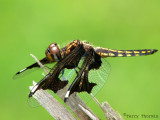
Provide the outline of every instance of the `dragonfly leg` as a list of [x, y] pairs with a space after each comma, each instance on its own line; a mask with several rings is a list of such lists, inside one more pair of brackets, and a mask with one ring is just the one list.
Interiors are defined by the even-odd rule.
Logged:
[[[76, 68], [74, 68], [75, 71], [78, 77], [78, 75], [79, 74]], [[79, 68], [78, 67], [78, 69], [79, 69]]]
[[60, 77], [60, 79], [61, 77], [63, 81], [66, 80], [64, 76], [63, 77], [64, 73], [64, 69], [63, 69], [61, 74]]
[[45, 65], [44, 67], [47, 68], [51, 70], [52, 68], [49, 67]]

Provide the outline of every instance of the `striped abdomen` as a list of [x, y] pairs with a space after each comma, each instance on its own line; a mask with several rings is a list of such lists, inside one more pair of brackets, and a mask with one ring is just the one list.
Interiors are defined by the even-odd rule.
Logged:
[[157, 49], [150, 49], [136, 50], [119, 50], [104, 48], [98, 47], [96, 48], [95, 49], [96, 53], [100, 55], [102, 57], [121, 57], [136, 56], [149, 55], [154, 53], [158, 51]]

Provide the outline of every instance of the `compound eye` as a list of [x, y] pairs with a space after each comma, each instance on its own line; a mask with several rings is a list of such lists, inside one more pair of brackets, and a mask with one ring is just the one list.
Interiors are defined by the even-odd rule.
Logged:
[[50, 53], [50, 48], [49, 49], [48, 47], [47, 52]]

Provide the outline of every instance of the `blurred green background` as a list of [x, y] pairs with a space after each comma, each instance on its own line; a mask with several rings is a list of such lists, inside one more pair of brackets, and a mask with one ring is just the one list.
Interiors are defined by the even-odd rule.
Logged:
[[[115, 49], [146, 49], [144, 48], [153, 49], [160, 49], [160, 1], [158, 0], [78, 0], [11, 0], [0, 0], [0, 46], [1, 57], [0, 61], [1, 67], [0, 71], [1, 75], [0, 86], [0, 106], [1, 120], [33, 120], [41, 119], [51, 120], [53, 119], [42, 107], [32, 108], [28, 106], [27, 99], [29, 91], [28, 86], [32, 85], [32, 80], [38, 81], [44, 77], [40, 75], [42, 71], [36, 71], [18, 80], [13, 80], [12, 77], [17, 71], [22, 69], [34, 62], [33, 58], [28, 54], [32, 53], [40, 59], [44, 57], [44, 52], [50, 43], [55, 42], [59, 44], [62, 47], [75, 39], [86, 40], [96, 46], [105, 47]], [[123, 116], [125, 120], [127, 118], [124, 113], [131, 115], [139, 115], [143, 114], [150, 115], [158, 115], [160, 120], [160, 103], [159, 105], [160, 97], [160, 76], [159, 78], [160, 71], [159, 52], [153, 55], [140, 57], [114, 58], [107, 58], [112, 68], [110, 75], [106, 84], [96, 97], [102, 102], [104, 101], [108, 101], [110, 105]], [[104, 119], [103, 115], [101, 111], [94, 102], [90, 102], [89, 105], [97, 115]], [[139, 119], [143, 119], [140, 116]]]

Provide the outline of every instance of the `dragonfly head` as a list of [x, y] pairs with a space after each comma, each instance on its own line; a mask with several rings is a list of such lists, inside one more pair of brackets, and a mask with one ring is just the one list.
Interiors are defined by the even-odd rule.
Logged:
[[58, 45], [56, 44], [58, 43], [51, 43], [45, 52], [47, 58], [52, 62], [59, 61], [61, 58], [61, 50], [60, 50]]

